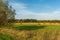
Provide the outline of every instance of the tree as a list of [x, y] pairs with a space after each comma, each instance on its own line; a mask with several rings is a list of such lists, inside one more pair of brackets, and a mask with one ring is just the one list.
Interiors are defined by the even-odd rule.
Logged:
[[12, 6], [9, 7], [8, 1], [6, 0], [7, 1], [4, 0], [4, 2], [1, 0], [0, 1], [0, 20], [1, 18], [0, 22], [0, 26], [3, 25], [7, 25], [8, 24], [8, 20], [12, 20], [15, 19], [15, 10], [12, 10]]

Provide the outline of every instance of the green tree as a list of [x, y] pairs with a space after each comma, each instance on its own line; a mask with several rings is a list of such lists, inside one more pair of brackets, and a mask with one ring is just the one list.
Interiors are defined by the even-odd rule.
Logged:
[[[4, 1], [6, 0], [1, 1], [3, 0], [0, 0], [0, 20], [1, 18], [0, 22], [0, 26], [3, 25], [1, 26], [6, 25], [7, 25], [9, 20], [12, 22], [15, 18], [15, 10], [12, 9], [12, 6], [9, 7], [8, 0]], [[9, 22], [9, 24], [10, 24], [10, 23]]]

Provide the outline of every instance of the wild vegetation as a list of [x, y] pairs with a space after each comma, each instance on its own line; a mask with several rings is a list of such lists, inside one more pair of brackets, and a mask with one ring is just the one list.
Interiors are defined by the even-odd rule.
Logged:
[[[12, 9], [12, 5], [11, 7], [8, 3], [8, 1], [2, 2], [4, 1], [0, 0], [0, 40], [60, 40], [60, 21], [58, 20], [43, 20], [29, 19], [24, 19], [16, 20], [15, 17], [15, 10]], [[12, 26], [11, 27], [11, 25], [12, 25]]]
[[[7, 25], [8, 25], [8, 21], [8, 20], [12, 20], [15, 18], [15, 10], [12, 9], [12, 6], [9, 5], [7, 0], [4, 1], [6, 2], [2, 2], [5, 0], [0, 0], [0, 26]], [[9, 23], [10, 25], [11, 23], [11, 21]]]
[[3, 28], [0, 28], [0, 39], [3, 40], [60, 40], [60, 25], [42, 25], [44, 26], [40, 25], [34, 25], [28, 24], [30, 25], [22, 24], [23, 25], [19, 24], [14, 24], [13, 27], [7, 28], [5, 27], [6, 28], [1, 27]]

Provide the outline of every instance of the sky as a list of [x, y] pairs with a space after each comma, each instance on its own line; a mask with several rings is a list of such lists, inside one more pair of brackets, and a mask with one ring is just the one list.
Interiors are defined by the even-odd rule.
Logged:
[[13, 8], [14, 10], [15, 8], [16, 12], [15, 18], [18, 19], [31, 19], [44, 20], [60, 20], [60, 0], [9, 0], [9, 6], [10, 4]]

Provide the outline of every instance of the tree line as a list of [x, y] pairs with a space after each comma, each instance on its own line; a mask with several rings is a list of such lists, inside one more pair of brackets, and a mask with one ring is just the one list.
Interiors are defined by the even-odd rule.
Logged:
[[30, 19], [15, 19], [13, 23], [60, 23], [60, 20], [42, 20]]

